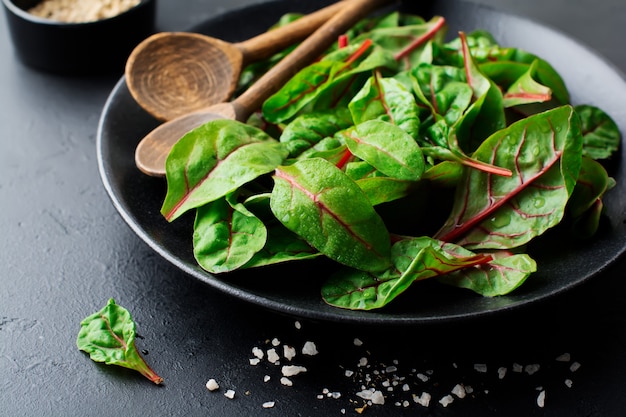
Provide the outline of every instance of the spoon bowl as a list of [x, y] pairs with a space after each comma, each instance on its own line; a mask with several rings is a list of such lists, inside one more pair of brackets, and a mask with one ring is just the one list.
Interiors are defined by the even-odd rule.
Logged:
[[136, 46], [127, 59], [125, 70], [125, 77], [130, 93], [140, 106], [157, 119], [163, 121], [174, 119], [228, 100], [236, 89], [242, 69], [250, 63], [267, 58], [289, 46], [304, 39], [338, 12], [348, 0], [337, 2], [285, 25], [239, 43], [231, 43], [215, 38], [195, 33], [179, 32], [163, 32], [152, 35]]

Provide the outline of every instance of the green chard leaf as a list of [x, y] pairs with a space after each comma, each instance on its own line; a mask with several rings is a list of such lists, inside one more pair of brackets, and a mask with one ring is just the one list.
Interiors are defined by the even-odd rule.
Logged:
[[175, 144], [167, 159], [166, 166], [168, 188], [161, 212], [168, 221], [172, 221], [187, 211], [218, 199], [234, 191], [244, 184], [275, 169], [287, 157], [287, 152], [281, 144], [261, 130], [233, 120], [214, 120], [187, 133]]
[[517, 247], [559, 223], [563, 216], [568, 199], [574, 188], [581, 164], [582, 138], [579, 119], [571, 106], [564, 106], [519, 121], [489, 137], [473, 155], [475, 159], [488, 162], [511, 170], [513, 175], [509, 177], [495, 175], [472, 169], [467, 169], [458, 187], [451, 215], [435, 237], [444, 241], [455, 242], [471, 249], [505, 249]]
[[368, 163], [387, 176], [403, 180], [415, 181], [419, 180], [425, 168], [425, 163], [422, 151], [413, 138], [402, 129], [390, 123], [378, 120], [369, 120], [341, 133], [350, 152]]
[[193, 241], [194, 255], [199, 265], [211, 273], [222, 273], [237, 269], [248, 262], [254, 255], [264, 247], [267, 237], [267, 231], [263, 222], [253, 214], [241, 203], [237, 203], [232, 194], [201, 206], [197, 210], [194, 226]]
[[406, 238], [394, 244], [392, 250], [393, 267], [379, 273], [343, 268], [333, 275], [322, 285], [322, 297], [328, 304], [338, 307], [359, 310], [369, 310], [382, 308], [408, 289], [414, 282], [436, 277], [448, 284], [471, 289], [484, 296], [503, 295], [517, 288], [536, 268], [535, 262], [526, 255], [505, 257], [491, 254], [475, 254], [457, 245], [441, 242], [428, 237]]
[[81, 327], [76, 342], [78, 348], [89, 354], [91, 359], [96, 362], [103, 362], [109, 365], [117, 365], [137, 371], [156, 384], [161, 384], [164, 380], [150, 368], [141, 356], [135, 345], [136, 326], [128, 310], [116, 304], [112, 298], [102, 310], [87, 317], [81, 323]]
[[574, 107], [581, 120], [583, 136], [583, 154], [594, 159], [608, 159], [618, 150], [621, 140], [621, 136], [618, 126], [610, 116], [602, 110], [596, 107], [588, 105], [579, 105]]
[[504, 107], [511, 107], [524, 104], [545, 102], [551, 100], [552, 96], [552, 92], [550, 88], [539, 83], [533, 78], [535, 75], [537, 66], [539, 61], [535, 60], [530, 66], [527, 71], [522, 74], [518, 79], [513, 82], [504, 95], [503, 100]]
[[390, 237], [382, 220], [358, 185], [332, 164], [320, 158], [299, 161], [292, 165], [276, 168], [275, 183], [271, 198], [271, 209], [278, 220], [326, 256], [342, 264], [371, 271], [383, 270], [389, 266]]

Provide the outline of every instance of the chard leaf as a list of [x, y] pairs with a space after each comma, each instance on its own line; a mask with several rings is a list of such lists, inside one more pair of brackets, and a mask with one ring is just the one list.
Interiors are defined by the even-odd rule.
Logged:
[[545, 102], [550, 100], [552, 96], [551, 89], [539, 83], [533, 78], [538, 64], [536, 59], [525, 72], [509, 87], [504, 95], [503, 100], [504, 107], [511, 107], [524, 104]]
[[369, 310], [383, 307], [405, 291], [413, 282], [443, 275], [455, 271], [487, 263], [493, 258], [489, 255], [478, 255], [466, 252], [462, 256], [458, 253], [463, 249], [450, 244], [446, 244], [427, 237], [403, 239], [392, 246], [392, 256], [394, 267], [377, 274], [370, 272], [344, 268], [333, 275], [322, 286], [322, 297], [329, 304], [342, 308], [364, 310]]
[[272, 224], [268, 229], [268, 237], [265, 245], [259, 252], [255, 253], [249, 262], [242, 266], [242, 268], [251, 268], [271, 265], [298, 260], [314, 259], [322, 255], [322, 254], [310, 246], [301, 238], [280, 224]]
[[383, 177], [368, 177], [357, 180], [356, 182], [366, 195], [373, 206], [392, 201], [405, 197], [411, 193], [415, 185], [412, 181], [400, 180], [395, 178]]
[[583, 154], [594, 159], [606, 159], [611, 157], [619, 147], [621, 140], [621, 135], [618, 127], [612, 118], [602, 110], [596, 107], [588, 105], [579, 105], [574, 108], [581, 120], [583, 136]]
[[383, 78], [377, 71], [366, 83], [349, 104], [349, 108], [352, 115], [352, 119], [356, 125], [369, 120], [378, 119], [391, 123], [403, 129], [412, 137], [417, 137], [419, 130], [419, 111], [414, 96], [398, 81], [392, 78]]
[[259, 251], [264, 247], [267, 237], [267, 231], [263, 222], [253, 214], [242, 204], [235, 201], [232, 194], [214, 201], [198, 208], [194, 225], [193, 242], [194, 256], [200, 266], [212, 273], [221, 273], [235, 270], [245, 264]]
[[327, 137], [331, 137], [336, 133], [353, 125], [353, 122], [350, 113], [347, 109], [338, 109], [330, 111], [310, 113], [306, 113], [299, 116], [285, 127], [280, 137], [280, 142], [285, 144], [291, 158], [296, 157], [306, 150], [312, 147]]
[[87, 317], [81, 321], [81, 327], [76, 342], [78, 348], [89, 354], [91, 359], [96, 362], [103, 362], [109, 365], [117, 365], [137, 371], [156, 384], [161, 384], [164, 380], [150, 368], [141, 356], [135, 345], [136, 326], [128, 310], [116, 304], [113, 299], [109, 299], [107, 305], [101, 310]]
[[502, 249], [517, 247], [555, 225], [562, 219], [566, 203], [574, 188], [581, 164], [582, 140], [579, 120], [571, 106], [563, 106], [519, 121], [489, 137], [473, 155], [475, 159], [488, 162], [511, 170], [513, 175], [509, 177], [499, 176], [472, 169], [467, 169], [458, 187], [451, 215], [434, 237], [444, 241], [455, 242], [471, 249], [485, 248]]
[[389, 265], [390, 238], [383, 221], [373, 208], [367, 197], [354, 181], [329, 162], [321, 158], [298, 161], [292, 165], [277, 168], [275, 176], [275, 185], [272, 193], [270, 205], [273, 213], [280, 222], [326, 256], [342, 264], [371, 271], [385, 270]]
[[173, 147], [166, 162], [167, 184], [167, 193], [160, 212], [168, 221], [172, 221], [187, 211], [218, 199], [235, 190], [244, 184], [262, 175], [272, 171], [286, 159], [287, 153], [281, 145], [261, 130], [233, 120], [213, 120], [187, 133]]
[[450, 273], [437, 278], [440, 282], [457, 287], [469, 289], [485, 297], [494, 297], [508, 294], [523, 284], [531, 273], [536, 272], [537, 266], [535, 261], [526, 254], [514, 254], [516, 255], [497, 256], [489, 263], [472, 268], [468, 268]]
[[425, 168], [425, 163], [422, 151], [413, 138], [400, 128], [392, 124], [378, 120], [369, 120], [343, 132], [342, 136], [351, 153], [367, 162], [381, 172], [388, 176], [399, 179], [413, 181], [419, 180]]

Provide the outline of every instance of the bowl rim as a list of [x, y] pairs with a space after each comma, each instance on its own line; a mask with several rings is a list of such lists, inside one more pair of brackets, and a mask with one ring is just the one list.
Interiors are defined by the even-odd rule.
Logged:
[[126, 10], [123, 12], [113, 16], [101, 19], [82, 22], [67, 22], [39, 17], [30, 13], [16, 5], [13, 0], [2, 0], [2, 2], [8, 11], [24, 20], [37, 24], [53, 26], [76, 27], [87, 26], [115, 20], [129, 13], [150, 3], [153, 3], [157, 0], [139, 0], [139, 3]]

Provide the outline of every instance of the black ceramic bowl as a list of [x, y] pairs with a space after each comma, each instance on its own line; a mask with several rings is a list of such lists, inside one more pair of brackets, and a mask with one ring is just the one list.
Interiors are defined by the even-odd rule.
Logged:
[[143, 0], [136, 6], [118, 15], [100, 20], [82, 23], [66, 23], [38, 17], [26, 11], [37, 4], [41, 0], [2, 0], [9, 30], [16, 54], [22, 62], [30, 66], [51, 72], [67, 74], [94, 73], [117, 71], [122, 72], [128, 55], [139, 42], [152, 33], [154, 25], [156, 0]]

